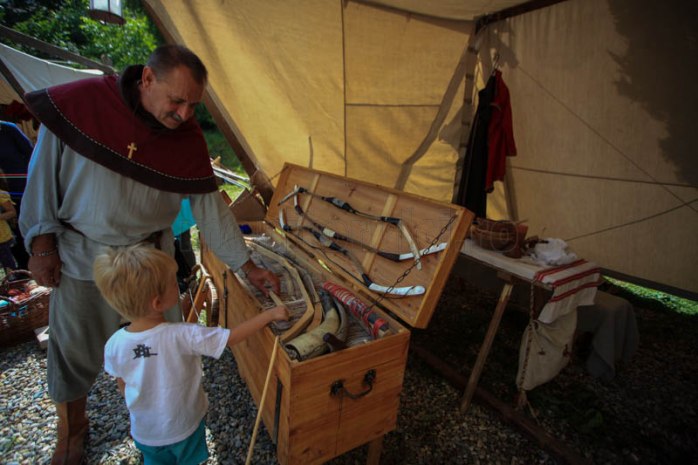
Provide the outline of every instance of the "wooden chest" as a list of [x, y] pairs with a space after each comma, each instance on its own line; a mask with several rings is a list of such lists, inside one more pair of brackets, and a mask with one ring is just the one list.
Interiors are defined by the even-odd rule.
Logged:
[[[371, 452], [379, 454], [381, 437], [395, 428], [410, 337], [407, 325], [424, 329], [428, 324], [474, 215], [461, 207], [294, 165], [287, 164], [282, 171], [264, 222], [251, 225], [286, 247], [296, 261], [317, 280], [342, 285], [370, 305], [381, 297], [359, 282], [357, 267], [345, 255], [332, 251], [318, 251], [319, 244], [308, 230], [297, 229], [292, 233], [280, 231], [279, 211], [284, 211], [286, 224], [312, 226], [308, 218], [381, 251], [408, 253], [411, 249], [403, 233], [391, 224], [351, 214], [315, 196], [304, 194], [297, 196], [299, 205], [308, 216], [304, 220], [294, 208], [294, 198], [278, 205], [282, 198], [299, 186], [321, 196], [331, 196], [346, 201], [357, 211], [383, 216], [402, 218], [418, 247], [422, 250], [432, 244], [447, 243], [440, 253], [422, 256], [422, 270], [414, 266], [414, 259], [395, 263], [361, 247], [337, 241], [357, 258], [372, 281], [387, 286], [392, 285], [411, 267], [398, 286], [424, 286], [424, 295], [382, 299], [374, 309], [390, 328], [388, 334], [365, 344], [330, 353], [304, 361], [293, 360], [282, 350], [278, 351], [262, 413], [263, 423], [277, 445], [277, 458], [281, 464], [305, 464], [322, 463], [365, 443], [378, 444]], [[202, 243], [202, 261], [216, 285], [221, 309], [220, 325], [233, 327], [258, 313], [262, 306], [237, 275], [232, 272]], [[260, 401], [275, 337], [270, 328], [266, 328], [233, 348], [240, 374], [245, 381], [256, 403]]]

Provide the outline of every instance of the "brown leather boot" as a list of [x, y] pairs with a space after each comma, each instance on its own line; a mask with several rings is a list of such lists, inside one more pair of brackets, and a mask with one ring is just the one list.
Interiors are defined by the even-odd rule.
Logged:
[[56, 404], [56, 412], [58, 417], [57, 432], [57, 444], [52, 459], [52, 465], [78, 465], [82, 463], [84, 438], [88, 428], [88, 419], [86, 413], [86, 396], [70, 402]]

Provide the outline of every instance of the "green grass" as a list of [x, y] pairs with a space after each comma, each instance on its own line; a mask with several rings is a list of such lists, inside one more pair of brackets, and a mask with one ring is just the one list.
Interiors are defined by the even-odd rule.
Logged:
[[191, 236], [191, 245], [196, 257], [197, 257], [197, 262], [200, 262], [201, 245], [199, 235], [199, 231], [196, 225], [192, 227], [190, 232]]
[[224, 136], [218, 129], [204, 131], [204, 136], [207, 143], [210, 157], [214, 159], [220, 156], [222, 165], [232, 171], [246, 176], [241, 164]]
[[[210, 158], [214, 159], [220, 156], [223, 167], [243, 176], [248, 176], [238, 159], [222, 133], [218, 129], [204, 131], [204, 136], [208, 146]], [[228, 184], [224, 184], [219, 188], [227, 193], [231, 200], [235, 200], [242, 192], [243, 188]]]
[[220, 190], [225, 191], [232, 201], [236, 200], [238, 196], [242, 193], [244, 189], [240, 187], [234, 185], [228, 184], [224, 184], [219, 187]]
[[698, 302], [676, 296], [612, 278], [604, 276], [609, 281], [623, 290], [618, 295], [629, 301], [635, 306], [660, 311], [669, 311], [682, 314], [691, 315], [698, 315]]

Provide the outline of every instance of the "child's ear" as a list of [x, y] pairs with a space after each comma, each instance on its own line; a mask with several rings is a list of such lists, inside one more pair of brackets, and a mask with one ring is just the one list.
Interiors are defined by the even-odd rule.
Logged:
[[157, 295], [152, 299], [151, 304], [152, 308], [157, 311], [161, 311], [162, 309], [162, 301], [160, 295]]

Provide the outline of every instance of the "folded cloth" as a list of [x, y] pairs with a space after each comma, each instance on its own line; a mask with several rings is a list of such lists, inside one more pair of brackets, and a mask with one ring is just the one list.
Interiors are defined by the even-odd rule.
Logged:
[[605, 381], [610, 381], [616, 374], [615, 364], [620, 361], [627, 363], [635, 354], [640, 339], [633, 307], [627, 300], [604, 292], [598, 291], [593, 305], [578, 308], [578, 317], [577, 330], [593, 333], [591, 352], [586, 363], [587, 369], [590, 374]]
[[538, 320], [545, 323], [551, 323], [561, 316], [575, 310], [579, 305], [593, 305], [600, 278], [600, 271], [595, 263], [584, 260], [579, 260], [569, 264], [559, 267], [547, 269], [538, 273], [535, 279], [540, 282], [552, 285], [554, 290], [552, 296], [541, 311]]
[[555, 238], [546, 238], [535, 245], [531, 256], [540, 263], [547, 266], [566, 265], [578, 260], [577, 256], [571, 249], [567, 243], [561, 239]]
[[554, 378], [569, 361], [574, 332], [577, 325], [577, 306], [582, 305], [589, 305], [593, 304], [600, 278], [600, 271], [595, 263], [583, 260], [579, 260], [567, 265], [548, 269], [537, 273], [535, 280], [553, 286], [553, 294], [542, 310], [537, 319], [531, 319], [523, 335], [520, 347], [519, 366], [516, 381], [519, 390], [524, 391], [530, 390]]

